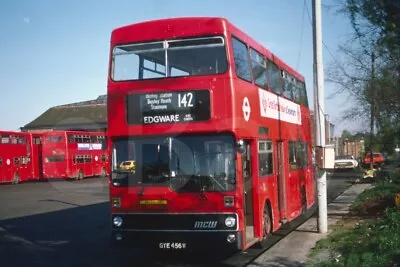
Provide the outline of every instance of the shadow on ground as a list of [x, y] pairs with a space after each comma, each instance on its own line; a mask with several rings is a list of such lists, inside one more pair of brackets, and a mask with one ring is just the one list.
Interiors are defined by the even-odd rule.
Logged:
[[281, 266], [290, 267], [304, 267], [305, 265], [306, 264], [296, 261], [289, 261], [284, 258], [278, 258], [274, 259], [275, 263], [268, 263], [268, 266], [267, 264], [259, 263], [250, 263], [252, 264], [248, 266], [250, 267], [283, 267]]
[[[98, 204], [83, 206], [52, 212], [0, 221], [0, 266], [23, 266], [36, 267], [59, 266], [87, 266], [106, 267], [133, 266], [137, 267], [166, 266], [242, 266], [252, 260], [256, 255], [265, 250], [265, 248], [255, 248], [249, 252], [232, 255], [223, 254], [218, 251], [195, 253], [174, 253], [162, 254], [138, 249], [116, 248], [112, 247], [109, 236], [109, 211], [108, 202]], [[271, 246], [277, 241], [293, 230], [294, 221], [274, 234], [266, 246]]]
[[87, 266], [106, 267], [133, 266], [137, 267], [166, 266], [211, 266], [230, 266], [218, 261], [223, 258], [218, 256], [218, 252], [214, 252], [199, 254], [178, 254], [174, 253], [164, 254], [137, 249], [119, 248], [114, 248], [110, 241], [109, 209], [108, 202], [78, 207], [52, 212], [0, 221], [0, 266], [23, 266], [36, 267], [59, 266]]

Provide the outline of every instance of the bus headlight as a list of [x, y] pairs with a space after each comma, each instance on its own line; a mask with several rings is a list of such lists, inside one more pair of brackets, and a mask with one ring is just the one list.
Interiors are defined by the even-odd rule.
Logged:
[[118, 217], [114, 217], [113, 220], [113, 224], [118, 227], [120, 227], [122, 225], [123, 221], [123, 219], [121, 217], [117, 216]]
[[236, 223], [236, 219], [233, 217], [227, 217], [225, 220], [225, 225], [228, 227], [234, 227]]

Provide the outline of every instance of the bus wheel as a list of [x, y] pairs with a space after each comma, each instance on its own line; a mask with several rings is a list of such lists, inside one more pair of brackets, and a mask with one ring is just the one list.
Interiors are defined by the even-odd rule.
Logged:
[[78, 175], [78, 180], [82, 180], [84, 178], [84, 174], [82, 170], [79, 170]]
[[101, 173], [101, 178], [105, 178], [106, 176], [106, 169], [104, 168], [102, 168]]
[[11, 183], [15, 184], [19, 184], [20, 180], [20, 177], [18, 173], [15, 173], [14, 175], [13, 182]]
[[268, 204], [266, 204], [264, 209], [263, 218], [263, 239], [266, 239], [271, 234], [272, 230], [272, 218], [270, 209]]

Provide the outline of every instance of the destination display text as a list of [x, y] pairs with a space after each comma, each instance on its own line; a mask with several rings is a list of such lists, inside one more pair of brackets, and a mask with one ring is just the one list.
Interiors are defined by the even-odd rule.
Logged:
[[192, 90], [194, 91], [164, 92], [159, 92], [139, 94], [138, 93], [132, 94], [127, 96], [126, 106], [127, 110], [127, 120], [129, 124], [153, 124], [174, 123], [178, 123], [202, 121], [206, 121], [210, 119], [210, 95], [208, 90]]

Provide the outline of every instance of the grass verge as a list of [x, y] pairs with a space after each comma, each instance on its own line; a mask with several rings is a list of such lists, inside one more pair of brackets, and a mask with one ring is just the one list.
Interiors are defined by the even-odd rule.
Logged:
[[380, 182], [374, 187], [365, 191], [357, 197], [356, 201], [351, 205], [349, 214], [342, 218], [336, 226], [332, 227], [332, 231], [327, 238], [318, 242], [311, 255], [314, 260], [308, 265], [317, 267], [334, 266], [339, 266], [354, 267], [358, 266], [369, 267], [377, 266], [381, 267], [388, 266], [392, 266], [396, 263], [400, 263], [400, 210], [395, 207], [395, 195], [400, 192], [400, 175], [391, 182]]

